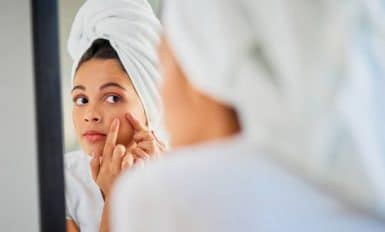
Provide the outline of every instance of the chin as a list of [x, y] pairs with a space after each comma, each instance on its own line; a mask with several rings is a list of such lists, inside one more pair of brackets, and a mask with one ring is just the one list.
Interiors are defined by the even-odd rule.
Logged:
[[103, 147], [104, 149], [104, 144], [91, 144], [93, 145], [87, 144], [85, 144], [81, 146], [82, 150], [88, 155], [91, 155], [92, 152], [99, 152], [100, 155], [102, 155]]

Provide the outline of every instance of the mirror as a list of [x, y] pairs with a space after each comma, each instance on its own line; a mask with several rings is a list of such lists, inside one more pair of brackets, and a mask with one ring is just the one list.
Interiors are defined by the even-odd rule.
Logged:
[[[72, 120], [73, 101], [74, 96], [71, 92], [73, 85], [71, 78], [71, 74], [73, 62], [69, 54], [67, 47], [69, 36], [74, 19], [79, 9], [85, 1], [79, 0], [59, 0], [59, 6], [58, 10], [59, 14], [59, 23], [60, 59], [61, 88], [62, 96], [62, 103], [64, 138], [63, 142], [64, 146], [64, 153], [71, 153], [72, 157], [76, 156], [81, 153], [84, 157], [77, 159], [77, 163], [81, 159], [89, 157], [82, 150], [75, 132], [73, 118]], [[82, 199], [83, 203], [89, 207], [95, 207], [86, 212], [102, 212], [104, 202], [100, 193], [100, 189], [93, 186], [87, 186], [87, 192], [92, 192], [95, 197], [100, 199], [96, 202], [88, 202], [87, 199]], [[67, 220], [67, 226], [76, 230], [83, 229], [91, 231], [95, 230], [95, 231], [100, 229], [95, 226], [91, 228], [78, 228], [75, 222], [79, 219], [76, 220], [71, 217], [72, 208], [69, 206], [68, 211], [67, 219], [72, 219], [73, 220]], [[149, 3], [156, 14], [158, 14], [161, 7], [161, 0], [150, 0]], [[81, 166], [89, 168], [89, 160], [88, 160], [81, 164], [85, 164]], [[67, 161], [66, 157], [69, 157], [65, 155], [63, 160]], [[68, 224], [68, 221], [71, 221], [75, 223]], [[66, 201], [72, 202], [71, 198]], [[86, 177], [82, 175], [82, 178], [90, 178]], [[88, 221], [93, 219], [84, 219]], [[68, 158], [68, 160], [72, 160], [72, 158]], [[101, 217], [97, 215], [96, 218]], [[95, 183], [90, 179], [92, 183]], [[128, 88], [123, 85], [123, 87]], [[66, 162], [70, 163], [71, 161]]]

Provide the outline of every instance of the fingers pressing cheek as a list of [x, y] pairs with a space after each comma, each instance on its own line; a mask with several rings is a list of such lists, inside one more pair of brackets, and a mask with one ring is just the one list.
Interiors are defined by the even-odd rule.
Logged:
[[132, 150], [132, 154], [135, 156], [136, 160], [149, 160], [150, 156], [149, 154], [145, 152], [142, 148], [137, 147]]
[[154, 154], [158, 152], [156, 145], [154, 141], [142, 141], [137, 144], [138, 148], [139, 147], [147, 153], [150, 154]]

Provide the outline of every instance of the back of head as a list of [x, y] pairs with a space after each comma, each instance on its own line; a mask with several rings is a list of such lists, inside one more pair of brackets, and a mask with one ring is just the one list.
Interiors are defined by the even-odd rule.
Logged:
[[385, 115], [384, 104], [377, 105], [378, 99], [385, 99], [385, 91], [380, 86], [384, 86], [385, 60], [381, 52], [385, 46], [384, 40], [379, 39], [385, 30], [381, 14], [374, 2], [356, 1], [350, 3], [331, 1], [294, 2], [254, 0], [219, 0], [207, 1], [169, 0], [165, 6], [164, 15], [165, 35], [183, 69], [191, 82], [196, 88], [218, 100], [232, 106], [237, 110], [244, 135], [257, 144], [271, 156], [284, 164], [296, 169], [308, 178], [321, 185], [326, 185], [336, 193], [352, 203], [375, 211], [385, 215], [385, 161], [383, 157], [385, 150], [383, 145], [385, 125], [382, 121]]

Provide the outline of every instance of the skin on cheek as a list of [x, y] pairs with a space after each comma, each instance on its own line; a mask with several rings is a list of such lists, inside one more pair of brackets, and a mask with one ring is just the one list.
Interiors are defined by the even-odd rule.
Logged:
[[133, 127], [129, 124], [125, 118], [125, 117], [124, 113], [123, 116], [119, 117], [120, 122], [120, 127], [118, 137], [118, 143], [126, 146], [130, 144], [128, 143], [131, 143], [134, 133], [134, 131]]

